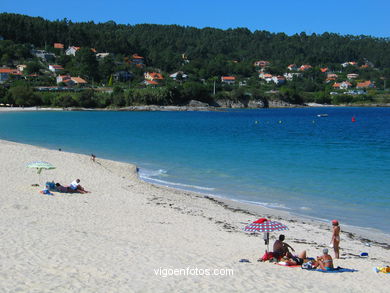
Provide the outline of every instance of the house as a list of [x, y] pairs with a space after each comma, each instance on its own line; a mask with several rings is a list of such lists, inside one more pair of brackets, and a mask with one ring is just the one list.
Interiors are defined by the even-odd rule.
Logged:
[[320, 71], [323, 73], [327, 73], [329, 69], [327, 68], [329, 67], [324, 67], [326, 68], [320, 68]]
[[61, 82], [66, 84], [67, 86], [78, 85], [83, 85], [87, 84], [87, 81], [79, 77], [72, 77], [69, 75], [58, 75], [56, 79], [57, 84], [61, 83]]
[[298, 68], [296, 64], [291, 64], [287, 66], [288, 70], [293, 71], [299, 70], [298, 69]]
[[60, 43], [54, 43], [53, 46], [55, 49], [64, 49], [64, 44]]
[[259, 76], [260, 79], [263, 79], [268, 83], [272, 81], [273, 75], [268, 73], [260, 73]]
[[353, 61], [348, 61], [350, 62], [345, 62], [340, 65], [345, 68], [349, 66], [356, 66], [357, 64], [357, 62]]
[[72, 84], [74, 83], [71, 80], [71, 76], [69, 75], [58, 75], [56, 78], [56, 83], [58, 84], [62, 82], [63, 83], [68, 84], [70, 82]]
[[97, 59], [103, 59], [110, 55], [110, 53], [97, 53], [96, 56]]
[[260, 67], [262, 68], [267, 67], [271, 64], [270, 63], [269, 61], [259, 60], [261, 61], [255, 61], [254, 64], [255, 67]]
[[49, 67], [48, 67], [50, 71], [53, 71], [51, 72], [56, 73], [65, 69], [60, 65], [49, 65]]
[[71, 55], [75, 56], [76, 52], [81, 49], [79, 48], [81, 47], [71, 46], [65, 51], [66, 56], [67, 55]]
[[121, 70], [123, 71], [118, 71], [113, 74], [113, 78], [117, 81], [122, 82], [126, 82], [133, 79], [133, 74], [127, 71]]
[[338, 77], [338, 75], [333, 73], [328, 73], [327, 76], [326, 81], [325, 79], [326, 83], [329, 83], [331, 81], [335, 81]]
[[162, 80], [164, 79], [162, 75], [162, 74], [154, 72], [147, 72], [145, 73], [144, 74], [144, 78], [147, 80], [154, 81], [158, 80], [156, 81]]
[[283, 76], [274, 76], [273, 75], [272, 80], [276, 85], [280, 85], [285, 83], [286, 81], [285, 77]]
[[304, 64], [306, 65], [301, 65], [299, 69], [297, 70], [301, 71], [304, 71], [308, 70], [312, 68], [312, 66], [310, 65]]
[[349, 73], [351, 74], [347, 74], [347, 78], [350, 79], [355, 79], [359, 77], [359, 74], [353, 73]]
[[55, 54], [53, 53], [49, 53], [44, 50], [31, 50], [31, 54], [34, 55], [39, 58], [46, 62], [55, 60]]
[[352, 95], [362, 95], [367, 93], [363, 90], [359, 89], [360, 90], [350, 90], [346, 92], [345, 93], [345, 94]]
[[366, 81], [358, 83], [357, 83], [356, 87], [357, 89], [368, 88], [375, 88], [375, 84], [370, 81]]
[[298, 78], [302, 76], [302, 73], [284, 73], [283, 75], [287, 81], [292, 81], [294, 78]]
[[75, 83], [73, 84], [79, 85], [83, 85], [87, 84], [87, 81], [79, 77], [71, 77], [71, 80]]
[[221, 76], [221, 82], [226, 84], [230, 84], [230, 85], [235, 83], [236, 78], [233, 76]]
[[143, 67], [145, 65], [144, 62], [144, 57], [140, 56], [136, 53], [132, 55], [131, 59], [131, 63], [137, 66], [138, 67]]
[[346, 81], [339, 83], [335, 83], [333, 84], [333, 88], [342, 89], [347, 89], [351, 87], [353, 85], [350, 82]]
[[174, 73], [170, 75], [169, 76], [169, 77], [176, 81], [176, 80], [180, 79], [178, 80], [184, 80], [188, 78], [188, 75], [181, 71], [179, 71]]
[[8, 80], [11, 75], [16, 77], [20, 77], [22, 74], [19, 70], [15, 69], [7, 68], [0, 68], [0, 83], [3, 83]]
[[151, 86], [153, 87], [158, 85], [158, 82], [149, 80], [145, 80], [141, 83], [147, 86]]
[[27, 65], [24, 64], [20, 64], [16, 66], [17, 70], [21, 72], [23, 72], [26, 67], [27, 69]]

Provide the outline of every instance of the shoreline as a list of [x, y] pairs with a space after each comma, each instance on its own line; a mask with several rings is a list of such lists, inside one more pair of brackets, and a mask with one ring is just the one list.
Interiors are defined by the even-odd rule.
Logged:
[[[310, 257], [321, 255], [322, 249], [328, 246], [331, 235], [330, 224], [317, 222], [276, 210], [147, 183], [139, 179], [136, 165], [97, 158], [95, 163], [86, 155], [48, 149], [4, 140], [0, 140], [0, 159], [7, 168], [0, 169], [0, 198], [1, 202], [0, 233], [2, 240], [0, 279], [3, 289], [11, 292], [16, 288], [23, 292], [111, 292], [113, 288], [117, 292], [201, 292], [232, 292], [257, 290], [271, 292], [301, 292], [309, 289], [324, 292], [329, 291], [329, 281], [334, 292], [367, 292], [375, 288], [377, 292], [388, 292], [388, 275], [373, 272], [372, 267], [389, 265], [390, 253], [388, 243], [374, 242], [350, 231], [341, 222], [341, 259], [335, 260], [335, 266], [357, 270], [352, 273], [326, 274], [255, 261], [264, 254], [265, 247], [262, 234], [250, 234], [242, 231], [243, 227], [261, 217], [280, 221], [288, 226], [289, 230], [283, 232], [286, 236], [286, 242], [295, 248], [296, 253], [305, 249]], [[66, 184], [78, 177], [90, 194], [62, 194], [55, 191], [53, 196], [39, 194], [40, 187], [30, 186], [39, 180], [36, 171], [26, 167], [26, 163], [39, 160], [48, 161], [57, 169], [42, 171], [40, 183], [53, 180]], [[160, 276], [155, 270], [184, 269], [232, 269], [235, 275], [215, 276]], [[271, 245], [280, 233], [271, 233]], [[368, 252], [369, 256], [364, 258], [359, 256], [361, 252]], [[250, 263], [240, 263], [239, 259], [248, 259]]]
[[28, 112], [51, 111], [65, 112], [68, 111], [122, 111], [126, 112], [149, 111], [176, 111], [180, 112], [191, 111], [217, 111], [238, 110], [269, 109], [273, 109], [306, 108], [323, 108], [344, 107], [348, 107], [355, 108], [353, 107], [381, 108], [385, 108], [390, 107], [390, 104], [349, 104], [331, 105], [312, 103], [308, 103], [303, 105], [295, 105], [291, 104], [281, 105], [283, 104], [266, 107], [261, 107], [227, 108], [208, 106], [161, 106], [155, 105], [133, 106], [117, 108], [84, 108], [76, 107], [66, 108], [44, 107], [37, 106], [33, 107], [0, 107], [0, 112]]
[[[265, 214], [269, 217], [275, 217], [280, 220], [306, 223], [307, 222], [318, 227], [322, 227], [330, 222], [330, 220], [328, 221], [313, 217], [308, 216], [294, 212], [281, 209], [267, 207], [260, 204], [246, 202], [242, 200], [231, 198], [179, 188], [173, 187], [144, 180], [139, 176], [139, 170], [138, 166], [132, 163], [99, 158], [100, 160], [129, 165], [134, 171], [131, 177], [136, 177], [139, 181], [149, 185], [175, 192], [179, 192], [187, 194], [190, 193], [197, 197], [203, 197], [228, 210], [235, 212], [239, 211], [243, 213], [252, 215]], [[349, 225], [343, 224], [343, 231], [341, 232], [348, 234], [351, 239], [359, 239], [363, 242], [368, 243], [375, 243], [385, 248], [390, 250], [390, 234], [375, 228]], [[29, 146], [45, 150], [56, 151], [56, 150], [38, 146], [12, 141], [0, 139], [0, 143], [5, 142]], [[62, 152], [76, 155], [89, 157], [88, 155], [77, 153], [62, 151]]]

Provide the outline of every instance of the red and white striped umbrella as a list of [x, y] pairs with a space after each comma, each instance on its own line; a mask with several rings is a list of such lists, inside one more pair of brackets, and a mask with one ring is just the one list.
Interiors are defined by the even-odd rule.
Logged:
[[243, 230], [247, 232], [255, 233], [260, 232], [264, 232], [264, 239], [266, 246], [267, 244], [267, 248], [266, 252], [269, 251], [269, 232], [278, 231], [288, 230], [288, 227], [276, 221], [272, 221], [268, 220], [265, 218], [261, 218], [246, 226]]
[[264, 218], [261, 218], [248, 225], [244, 228], [244, 231], [249, 232], [268, 232], [279, 231], [288, 230], [288, 227], [281, 223], [276, 221], [271, 221]]

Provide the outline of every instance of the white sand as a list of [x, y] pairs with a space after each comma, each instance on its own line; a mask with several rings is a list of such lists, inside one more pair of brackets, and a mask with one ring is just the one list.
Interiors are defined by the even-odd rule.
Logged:
[[[307, 250], [309, 256], [318, 256], [331, 237], [330, 225], [312, 222], [275, 211], [257, 207], [226, 202], [237, 208], [248, 208], [254, 215], [227, 207], [196, 194], [155, 186], [139, 181], [133, 165], [97, 159], [98, 163], [93, 163], [87, 156], [50, 150], [0, 140], [0, 200], [1, 206], [0, 229], [0, 292], [308, 292], [388, 292], [390, 285], [390, 275], [373, 273], [373, 266], [389, 265], [390, 251], [374, 243], [368, 248], [357, 238], [351, 240], [345, 232], [341, 235], [342, 259], [335, 261], [335, 265], [358, 270], [358, 272], [329, 274], [279, 266], [269, 263], [260, 263], [255, 260], [264, 253], [263, 237], [255, 237], [240, 231], [245, 224], [263, 216], [279, 219], [291, 229], [285, 232], [286, 240], [296, 251]], [[34, 170], [26, 168], [27, 163], [36, 160], [50, 161], [57, 169], [42, 172], [42, 182], [53, 179], [66, 185], [78, 177], [87, 190], [92, 190], [91, 194], [57, 194], [49, 196], [38, 193], [39, 188], [30, 186], [39, 179]], [[191, 269], [188, 273], [195, 273], [195, 269], [233, 269], [233, 276], [201, 276], [187, 275], [162, 277], [154, 273], [160, 269]], [[377, 238], [389, 243], [389, 237], [383, 234], [376, 234]], [[356, 256], [363, 251], [369, 252], [369, 258], [364, 259]], [[249, 259], [252, 263], [238, 263], [242, 258]], [[383, 216], [377, 220], [388, 220]]]

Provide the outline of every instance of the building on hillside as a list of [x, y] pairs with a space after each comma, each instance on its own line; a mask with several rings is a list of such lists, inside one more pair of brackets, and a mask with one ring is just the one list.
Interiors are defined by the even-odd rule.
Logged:
[[345, 62], [340, 65], [345, 68], [349, 66], [357, 66], [357, 62], [353, 61], [347, 61], [349, 62]]
[[96, 56], [97, 59], [103, 59], [109, 56], [111, 54], [109, 53], [97, 53]]
[[270, 62], [269, 61], [261, 60], [259, 61], [255, 61], [254, 64], [255, 67], [259, 67], [264, 68], [269, 66], [270, 64]]
[[362, 95], [367, 93], [365, 91], [361, 89], [356, 89], [358, 90], [354, 89], [356, 90], [350, 90], [345, 92], [345, 94], [352, 95]]
[[233, 85], [235, 83], [236, 79], [234, 76], [221, 76], [221, 82], [225, 84]]
[[288, 72], [290, 73], [284, 73], [283, 75], [286, 79], [287, 81], [291, 81], [295, 78], [297, 78], [302, 77], [302, 73], [294, 73]]
[[303, 66], [302, 64], [298, 70], [300, 71], [304, 71], [308, 70], [312, 68], [312, 66], [307, 64], [304, 64]]
[[64, 70], [64, 68], [60, 65], [49, 65], [48, 67], [50, 71], [54, 72], [52, 73], [57, 73]]
[[344, 81], [340, 83], [335, 83], [333, 84], [333, 88], [342, 89], [347, 89], [351, 87], [352, 85], [351, 83], [347, 81]]
[[140, 56], [136, 53], [132, 55], [131, 59], [131, 63], [137, 66], [137, 67], [141, 67], [141, 68], [145, 66], [144, 59], [144, 57]]
[[158, 86], [159, 85], [158, 82], [150, 80], [144, 80], [141, 84], [152, 87]]
[[320, 68], [320, 71], [323, 73], [327, 73], [329, 71], [328, 67], [323, 67], [325, 68]]
[[297, 65], [295, 64], [291, 64], [287, 66], [288, 70], [293, 71], [297, 71], [298, 69]]
[[154, 72], [145, 72], [144, 75], [145, 80], [155, 81], [159, 81], [164, 80], [164, 76], [163, 78], [162, 74]]
[[54, 43], [53, 46], [55, 49], [64, 49], [64, 44], [60, 43]]
[[373, 82], [369, 81], [365, 81], [363, 82], [357, 83], [356, 88], [359, 89], [375, 88], [375, 84]]
[[186, 80], [188, 77], [189, 76], [182, 71], [179, 71], [174, 73], [170, 75], [169, 76], [169, 77], [176, 81], [177, 80]]
[[263, 73], [263, 72], [259, 74], [259, 78], [264, 80], [268, 83], [274, 81], [272, 80], [273, 76], [274, 75], [267, 73]]
[[54, 53], [49, 53], [44, 50], [31, 50], [31, 54], [39, 58], [44, 61], [48, 62], [50, 61], [54, 61], [56, 56], [55, 55]]
[[71, 77], [71, 80], [75, 83], [73, 84], [80, 85], [86, 85], [88, 82], [82, 78], [80, 77]]
[[355, 79], [359, 77], [359, 74], [355, 73], [349, 73], [351, 74], [347, 74], [347, 78], [350, 79]]
[[11, 75], [12, 76], [18, 78], [19, 78], [23, 75], [22, 74], [19, 70], [15, 69], [7, 68], [0, 68], [0, 83], [3, 83], [9, 79]]
[[57, 84], [61, 83], [65, 83], [67, 86], [80, 85], [86, 85], [87, 83], [87, 81], [79, 77], [72, 77], [69, 75], [58, 75], [56, 79]]
[[132, 73], [124, 70], [120, 71], [118, 71], [113, 74], [113, 78], [117, 81], [122, 82], [127, 82], [133, 79], [134, 77]]
[[26, 64], [20, 64], [16, 66], [16, 67], [19, 72], [23, 72], [25, 68], [26, 70], [27, 66]]
[[285, 83], [286, 81], [285, 77], [283, 76], [274, 76], [273, 75], [272, 80], [276, 85], [281, 85]]
[[76, 52], [81, 49], [79, 48], [81, 47], [71, 46], [69, 48], [68, 46], [68, 50], [67, 48], [65, 52], [66, 55], [70, 55], [75, 56]]

